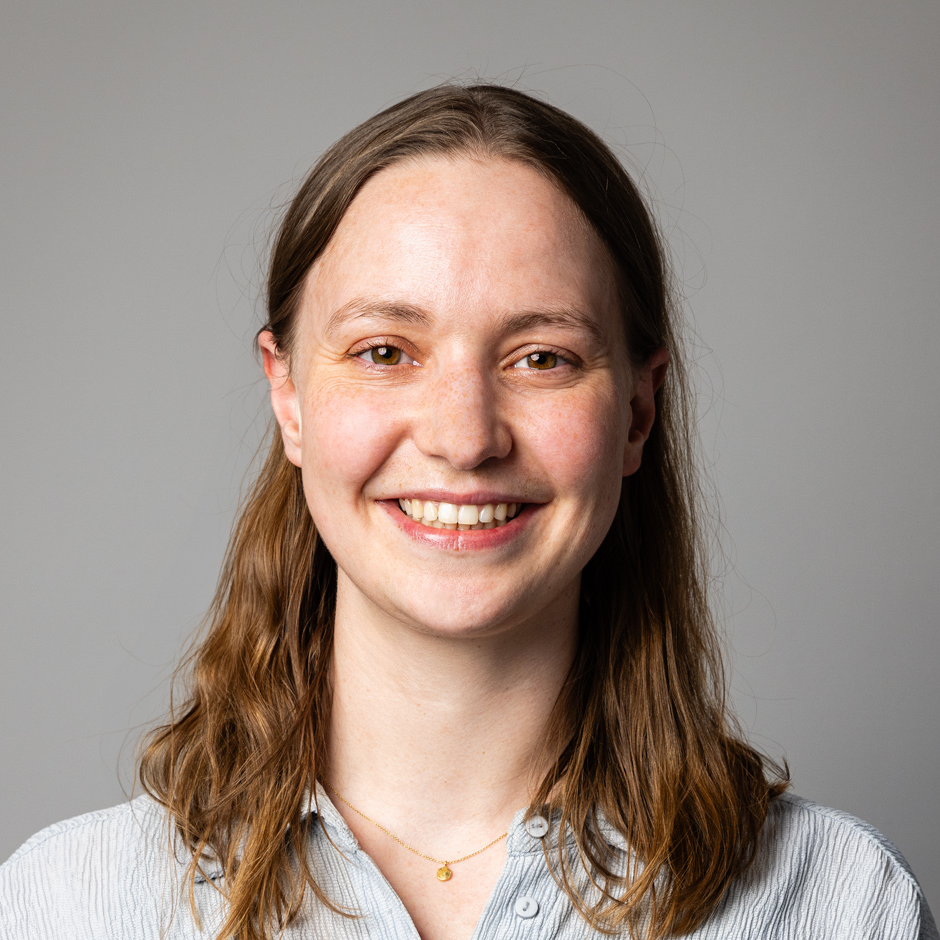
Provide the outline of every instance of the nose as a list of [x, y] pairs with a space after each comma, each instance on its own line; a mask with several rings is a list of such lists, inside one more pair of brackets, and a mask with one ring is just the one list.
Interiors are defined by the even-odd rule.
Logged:
[[424, 390], [426, 394], [416, 418], [413, 436], [416, 445], [424, 454], [445, 459], [457, 470], [471, 470], [488, 459], [507, 457], [512, 447], [512, 432], [501, 407], [495, 380], [485, 374], [484, 370], [474, 366], [464, 366], [459, 368], [443, 371]]

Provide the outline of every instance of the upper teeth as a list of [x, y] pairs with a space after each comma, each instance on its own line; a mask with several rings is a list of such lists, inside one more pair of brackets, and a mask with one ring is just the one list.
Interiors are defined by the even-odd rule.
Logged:
[[466, 530], [498, 527], [503, 525], [516, 515], [522, 507], [522, 503], [504, 503], [477, 505], [473, 504], [455, 504], [417, 499], [399, 499], [400, 508], [414, 520], [430, 527]]

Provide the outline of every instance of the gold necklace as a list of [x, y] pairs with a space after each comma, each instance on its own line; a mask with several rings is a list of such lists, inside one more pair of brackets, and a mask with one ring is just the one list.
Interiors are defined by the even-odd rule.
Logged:
[[439, 865], [436, 875], [439, 881], [447, 883], [453, 876], [450, 866], [471, 858], [482, 853], [508, 836], [508, 831], [481, 848], [462, 857], [451, 860], [443, 860], [424, 854], [406, 843], [386, 828], [354, 806], [339, 793], [330, 783], [326, 781], [326, 786], [337, 797], [354, 812], [375, 826], [401, 846], [420, 857], [433, 862]]

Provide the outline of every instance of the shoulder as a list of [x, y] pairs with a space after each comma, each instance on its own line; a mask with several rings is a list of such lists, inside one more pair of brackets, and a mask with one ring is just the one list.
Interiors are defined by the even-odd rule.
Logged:
[[772, 848], [788, 855], [797, 847], [811, 848], [825, 856], [834, 855], [846, 862], [877, 863], [879, 867], [886, 866], [886, 871], [906, 882], [916, 883], [908, 864], [895, 845], [873, 826], [852, 815], [788, 793], [783, 795], [771, 804], [768, 816], [766, 834]]
[[63, 852], [69, 854], [82, 852], [93, 844], [113, 843], [114, 848], [120, 847], [130, 838], [139, 837], [146, 832], [153, 833], [162, 814], [161, 809], [149, 797], [141, 796], [131, 802], [85, 814], [56, 823], [38, 832], [25, 842], [0, 868], [0, 872], [8, 877], [11, 873]]
[[900, 851], [875, 828], [855, 817], [787, 793], [772, 803], [752, 868], [732, 887], [716, 914], [726, 925], [737, 924], [738, 932], [728, 931], [720, 936], [805, 937], [846, 937], [886, 940], [937, 940], [936, 928], [920, 887]]
[[179, 904], [180, 888], [187, 860], [174, 850], [176, 843], [165, 810], [145, 795], [128, 803], [58, 822], [34, 835], [0, 867], [0, 940], [52, 940], [77, 940], [156, 935], [173, 921], [176, 910], [189, 907]]

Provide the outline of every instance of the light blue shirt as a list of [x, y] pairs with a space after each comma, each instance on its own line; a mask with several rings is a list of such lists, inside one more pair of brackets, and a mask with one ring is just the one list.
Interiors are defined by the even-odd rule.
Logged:
[[[186, 853], [170, 854], [166, 815], [150, 798], [140, 797], [127, 804], [57, 823], [32, 837], [0, 869], [0, 939], [5, 940], [176, 940], [213, 937], [222, 921], [223, 899], [215, 884], [224, 884], [222, 871], [208, 867], [209, 878], [195, 884], [196, 905], [202, 920], [202, 931], [194, 923], [183, 877]], [[689, 937], [698, 940], [938, 940], [937, 930], [920, 887], [898, 850], [873, 828], [855, 818], [787, 794], [772, 804], [754, 865], [734, 883], [707, 921]], [[287, 940], [310, 938], [390, 940], [418, 940], [417, 931], [402, 903], [370, 858], [365, 854], [323, 790], [318, 791], [319, 813], [308, 830], [314, 875], [334, 901], [360, 911], [358, 919], [345, 919], [309, 898], [300, 918], [281, 935]], [[507, 860], [476, 928], [473, 940], [584, 940], [601, 937], [573, 909], [552, 878], [543, 855], [539, 825], [524, 825], [522, 810], [514, 818], [506, 843]], [[624, 861], [628, 855], [624, 838], [601, 822], [601, 834]]]

